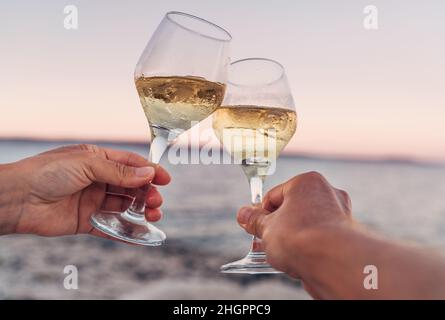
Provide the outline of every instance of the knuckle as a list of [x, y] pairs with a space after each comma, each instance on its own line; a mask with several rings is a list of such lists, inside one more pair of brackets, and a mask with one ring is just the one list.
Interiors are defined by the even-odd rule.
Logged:
[[114, 165], [117, 173], [120, 180], [120, 184], [121, 184], [123, 179], [124, 179], [128, 172], [128, 168], [125, 166], [119, 163], [115, 162]]
[[287, 187], [288, 190], [300, 190], [308, 188], [312, 189], [313, 188], [318, 188], [321, 186], [326, 185], [327, 182], [323, 175], [318, 172], [314, 171], [310, 171], [297, 176], [289, 181], [289, 183]]
[[315, 171], [310, 171], [304, 174], [303, 173], [303, 177], [309, 180], [324, 180], [324, 178], [319, 172]]
[[302, 181], [305, 185], [309, 186], [312, 188], [322, 188], [327, 187], [331, 188], [328, 182], [324, 177], [323, 175], [318, 172], [314, 171], [312, 171], [307, 173], [303, 174]]
[[84, 152], [80, 154], [79, 153], [79, 158], [80, 158], [85, 160], [92, 165], [98, 161], [102, 160], [101, 159], [100, 155], [98, 153], [88, 152]]
[[87, 152], [95, 154], [100, 153], [100, 149], [97, 145], [91, 144], [80, 144], [76, 146], [83, 151], [87, 151]]

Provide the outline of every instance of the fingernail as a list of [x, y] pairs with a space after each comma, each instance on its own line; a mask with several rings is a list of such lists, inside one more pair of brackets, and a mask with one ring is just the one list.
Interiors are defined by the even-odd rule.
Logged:
[[140, 167], [135, 169], [135, 175], [139, 177], [145, 177], [150, 176], [154, 174], [155, 170], [153, 167]]
[[247, 224], [252, 213], [252, 209], [249, 207], [243, 207], [240, 211], [238, 215], [238, 220], [240, 224]]

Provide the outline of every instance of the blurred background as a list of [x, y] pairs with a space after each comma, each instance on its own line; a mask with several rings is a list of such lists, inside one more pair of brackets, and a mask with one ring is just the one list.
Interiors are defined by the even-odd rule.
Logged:
[[[134, 67], [149, 38], [166, 12], [172, 10], [182, 11], [203, 17], [229, 30], [233, 36], [231, 60], [255, 56], [274, 58], [285, 66], [295, 100], [299, 119], [297, 132], [279, 160], [276, 173], [266, 181], [266, 189], [299, 173], [310, 170], [320, 171], [337, 187], [347, 190], [352, 198], [355, 217], [364, 223], [390, 236], [410, 240], [445, 250], [445, 132], [443, 122], [445, 111], [445, 3], [439, 0], [413, 1], [312, 0], [302, 1], [232, 1], [216, 2], [192, 0], [138, 1], [35, 1], [11, 0], [0, 2], [0, 163], [11, 162], [57, 146], [81, 142], [89, 142], [147, 154], [149, 138], [148, 127], [133, 82]], [[235, 214], [238, 208], [249, 201], [248, 183], [237, 165], [170, 165], [166, 159], [162, 164], [170, 170], [174, 179], [171, 185], [163, 189], [165, 218], [159, 224], [169, 237], [166, 245], [158, 248], [143, 248], [85, 236], [54, 239], [25, 236], [0, 237], [0, 298], [190, 298], [249, 298], [308, 299], [298, 282], [283, 276], [222, 275], [218, 270], [221, 264], [243, 256], [249, 247], [249, 239], [235, 223]], [[79, 290], [63, 289], [63, 266], [73, 264], [79, 267]], [[363, 25], [366, 5], [374, 5], [378, 10], [378, 30], [367, 30]], [[64, 29], [65, 5], [74, 5], [78, 10], [78, 29]]]

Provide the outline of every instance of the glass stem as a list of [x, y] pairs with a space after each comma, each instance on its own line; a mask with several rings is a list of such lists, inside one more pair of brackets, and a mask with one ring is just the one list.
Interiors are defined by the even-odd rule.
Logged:
[[[133, 202], [128, 210], [128, 212], [136, 218], [144, 218], [145, 206], [145, 202], [148, 191], [149, 191], [152, 184], [148, 183], [136, 189], [136, 193]], [[154, 137], [151, 143], [148, 159], [151, 163], [158, 164], [160, 161], [162, 156], [166, 150], [168, 146], [169, 141], [167, 136], [159, 135]]]
[[[264, 177], [258, 176], [252, 176], [254, 177], [249, 177], [249, 181], [251, 193], [251, 202], [253, 206], [261, 206], [263, 198], [263, 189]], [[252, 241], [252, 243], [250, 253], [263, 253], [261, 242], [261, 239], [256, 237], [257, 236], [253, 236]]]

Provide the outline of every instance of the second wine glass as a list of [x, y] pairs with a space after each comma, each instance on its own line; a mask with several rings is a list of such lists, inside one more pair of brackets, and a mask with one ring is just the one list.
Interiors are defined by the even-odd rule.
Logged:
[[[213, 128], [218, 138], [226, 150], [231, 154], [233, 161], [241, 165], [250, 185], [252, 205], [261, 206], [263, 194], [263, 185], [265, 177], [273, 173], [275, 169], [277, 156], [286, 145], [293, 135], [296, 129], [297, 121], [293, 98], [288, 84], [284, 69], [278, 62], [263, 58], [250, 58], [233, 62], [229, 68], [229, 76], [226, 95], [222, 106], [213, 114]], [[253, 274], [280, 273], [268, 264], [259, 238], [253, 237], [251, 248], [247, 256], [240, 260], [222, 266], [220, 271], [228, 273], [246, 273]]]
[[[229, 60], [229, 44], [232, 36], [224, 29], [206, 20], [181, 12], [170, 12], [166, 14], [145, 48], [135, 69], [135, 83], [144, 112], [150, 126], [152, 139], [148, 160], [157, 165], [170, 142], [193, 125], [209, 116], [221, 103], [224, 96]], [[154, 246], [162, 244], [166, 237], [162, 231], [146, 221], [144, 214], [146, 197], [150, 185], [148, 184], [136, 190], [133, 202], [128, 209], [122, 212], [113, 212], [101, 211], [94, 214], [91, 218], [92, 225], [106, 234], [125, 241], [143, 245]]]

